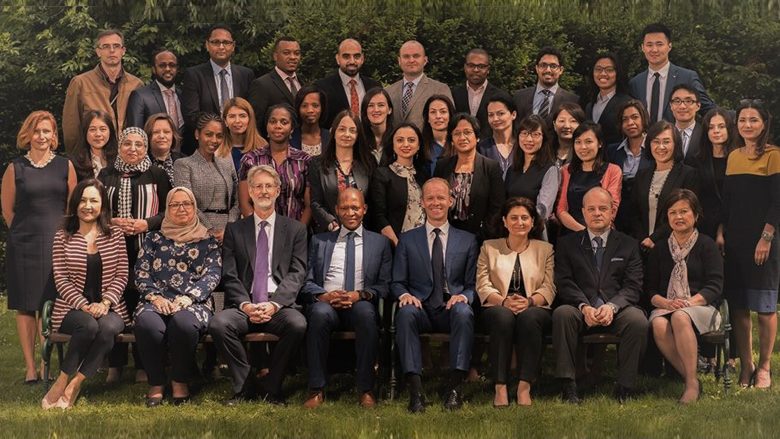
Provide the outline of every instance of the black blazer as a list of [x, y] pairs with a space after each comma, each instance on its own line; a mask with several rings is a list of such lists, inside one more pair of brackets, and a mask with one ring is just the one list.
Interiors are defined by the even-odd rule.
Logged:
[[[337, 170], [333, 167], [329, 167], [327, 172], [322, 172], [320, 163], [323, 159], [323, 155], [313, 158], [309, 167], [310, 202], [315, 222], [314, 229], [315, 233], [328, 232], [328, 225], [334, 221], [338, 221], [335, 212], [339, 192]], [[353, 175], [356, 181], [358, 188], [363, 194], [366, 203], [370, 205], [369, 201], [371, 170], [367, 171], [358, 165], [353, 165]]]
[[[407, 208], [408, 196], [407, 179], [397, 175], [387, 166], [376, 168], [371, 181], [371, 204], [369, 212], [373, 217], [372, 225], [375, 231], [380, 232], [389, 225], [398, 237], [401, 233]], [[418, 167], [415, 176], [416, 183], [421, 187], [428, 179], [428, 166]]]
[[[273, 234], [272, 275], [278, 286], [274, 293], [269, 293], [269, 299], [284, 307], [289, 307], [293, 305], [306, 277], [307, 249], [307, 231], [305, 226], [298, 221], [282, 216], [276, 213], [275, 229]], [[253, 301], [251, 296], [256, 252], [255, 221], [254, 214], [240, 220], [227, 224], [222, 247], [222, 281], [224, 286], [226, 307], [239, 307], [241, 303]]]
[[[274, 105], [279, 104], [286, 103], [294, 108], [295, 104], [295, 98], [292, 94], [287, 86], [274, 68], [268, 73], [252, 81], [248, 95], [248, 100], [254, 109], [258, 127], [262, 135], [266, 138], [267, 134], [265, 120], [267, 109]], [[302, 88], [305, 85], [303, 80], [299, 75], [295, 75]]]
[[[697, 227], [700, 232], [709, 236], [715, 239], [720, 221], [720, 213], [722, 206], [722, 194], [717, 185], [712, 157], [702, 157], [700, 153], [696, 158], [691, 158], [698, 173], [700, 185], [698, 195], [704, 214], [699, 220]], [[726, 156], [723, 160], [729, 160]]]
[[[536, 89], [536, 83], [534, 86], [525, 88], [516, 92], [513, 97], [518, 113], [517, 120], [521, 120], [527, 116], [533, 114], [533, 100]], [[579, 104], [579, 96], [566, 90], [559, 86], [557, 91], [554, 96], [547, 120], [551, 124], [553, 115], [559, 106], [564, 102], [571, 102]]]
[[[157, 113], [168, 113], [161, 90], [156, 80], [147, 85], [134, 90], [130, 93], [126, 114], [126, 126], [131, 126], [143, 128], [148, 117]], [[183, 92], [179, 86], [175, 89], [180, 105], [179, 110], [183, 119], [185, 118], [182, 112], [183, 102]]]
[[601, 271], [597, 270], [594, 254], [587, 229], [561, 237], [557, 240], [555, 263], [555, 284], [557, 288], [556, 301], [557, 305], [566, 304], [576, 307], [584, 303], [594, 306], [599, 298], [605, 303], [610, 302], [621, 308], [638, 304], [641, 296], [643, 276], [642, 259], [637, 241], [626, 235], [615, 230], [611, 230], [608, 236]]
[[[709, 237], [700, 233], [697, 241], [691, 249], [686, 259], [688, 280], [691, 296], [701, 294], [709, 305], [715, 306], [722, 294], [724, 274], [723, 258], [715, 242]], [[663, 297], [667, 297], [667, 290], [674, 264], [669, 247], [668, 240], [664, 239], [655, 246], [650, 253], [647, 268], [647, 275], [645, 279], [645, 291], [649, 299], [657, 294]]]
[[[512, 99], [510, 95], [497, 87], [490, 82], [488, 83], [480, 103], [476, 116], [479, 121], [481, 129], [480, 132], [480, 139], [486, 139], [492, 135], [492, 130], [488, 122], [487, 111], [488, 102], [495, 96], [503, 96], [508, 99]], [[465, 83], [450, 89], [453, 97], [456, 113], [464, 112], [470, 115], [470, 108], [467, 89]]]
[[[601, 127], [605, 145], [609, 145], [615, 143], [619, 143], [623, 140], [622, 125], [622, 121], [620, 121], [618, 112], [623, 103], [631, 99], [630, 95], [626, 93], [616, 93], [609, 101], [601, 115], [598, 123]], [[588, 102], [585, 109], [588, 119], [593, 120], [593, 108], [594, 102]]]
[[656, 216], [655, 230], [651, 236], [649, 232], [649, 204], [648, 200], [650, 187], [655, 169], [655, 162], [652, 166], [638, 171], [634, 179], [631, 195], [631, 204], [629, 214], [629, 220], [631, 236], [640, 241], [648, 236], [655, 243], [668, 237], [671, 229], [664, 219], [663, 205], [666, 198], [672, 190], [680, 188], [689, 189], [698, 195], [699, 189], [699, 178], [696, 169], [682, 163], [676, 163], [671, 170], [665, 182], [659, 195], [659, 201]]
[[[692, 132], [691, 137], [689, 141], [687, 153], [685, 155], [684, 163], [692, 167], [697, 167], [697, 159], [699, 154], [702, 138], [705, 134], [704, 129], [701, 123], [697, 121]], [[681, 137], [683, 135], [680, 133]]]
[[[455, 227], [476, 235], [479, 243], [496, 235], [491, 230], [492, 221], [499, 213], [505, 199], [505, 191], [501, 168], [498, 162], [477, 154], [474, 163], [473, 178], [469, 196], [469, 217], [465, 221], [453, 219], [451, 210], [449, 222]], [[454, 172], [457, 161], [457, 155], [438, 160], [433, 176], [449, 181]]]
[[[342, 84], [338, 71], [333, 74], [320, 80], [315, 85], [327, 95], [328, 104], [328, 112], [321, 120], [321, 127], [329, 129], [336, 114], [345, 109], [350, 109], [349, 100]], [[359, 79], [363, 84], [365, 92], [377, 87], [381, 87], [381, 84], [371, 78], [364, 75], [360, 74]]]

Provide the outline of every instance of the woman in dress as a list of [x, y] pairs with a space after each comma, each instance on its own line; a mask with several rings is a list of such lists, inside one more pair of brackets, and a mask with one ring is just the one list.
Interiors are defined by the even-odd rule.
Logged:
[[512, 99], [500, 95], [496, 95], [489, 100], [487, 106], [487, 111], [488, 121], [492, 130], [492, 134], [490, 138], [483, 139], [478, 143], [477, 151], [482, 155], [498, 162], [502, 170], [502, 178], [507, 179], [507, 173], [513, 162], [517, 149], [517, 140], [515, 137], [513, 128], [517, 113], [516, 107]]
[[[323, 146], [328, 143], [329, 135], [328, 127], [321, 127], [321, 122], [328, 117], [327, 95], [315, 85], [309, 85], [301, 88], [295, 96], [295, 109], [298, 115], [294, 120], [299, 122], [298, 126], [293, 128], [289, 142], [292, 147], [306, 153], [311, 157], [319, 156], [322, 152]], [[266, 118], [266, 124], [270, 116], [270, 110]]]
[[221, 118], [217, 115], [212, 113], [202, 113], [196, 122], [195, 137], [199, 147], [191, 156], [178, 160], [174, 167], [174, 182], [176, 187], [182, 186], [191, 190], [198, 202], [197, 214], [201, 222], [220, 243], [224, 234], [225, 227], [228, 223], [239, 219], [240, 213], [238, 206], [237, 179], [236, 171], [231, 159], [219, 157], [215, 155], [218, 148], [222, 145], [225, 128]]
[[16, 325], [25, 362], [26, 372], [24, 383], [33, 384], [39, 380], [35, 364], [35, 347], [40, 325], [36, 316], [45, 301], [56, 297], [56, 292], [52, 275], [52, 242], [66, 207], [66, 203], [77, 179], [74, 167], [66, 158], [55, 154], [58, 144], [56, 121], [51, 113], [43, 111], [34, 111], [25, 120], [17, 136], [17, 147], [26, 153], [9, 164], [3, 176], [1, 192], [2, 211], [8, 230], [6, 245], [6, 270], [8, 309], [16, 311]]
[[646, 291], [654, 308], [649, 318], [656, 344], [668, 362], [678, 371], [685, 381], [685, 388], [679, 399], [679, 403], [690, 403], [700, 398], [703, 384], [696, 378], [698, 353], [696, 335], [719, 330], [721, 323], [721, 316], [715, 307], [721, 295], [723, 284], [723, 262], [716, 244], [709, 236], [699, 233], [695, 225], [704, 213], [695, 194], [688, 189], [674, 189], [666, 199], [663, 206], [664, 220], [672, 229], [671, 235], [657, 244], [650, 253], [646, 276]]
[[112, 349], [116, 337], [130, 322], [125, 303], [122, 297], [128, 278], [127, 252], [124, 236], [120, 228], [110, 224], [111, 216], [107, 194], [104, 185], [92, 177], [80, 182], [73, 191], [62, 226], [55, 235], [53, 246], [54, 263], [53, 268], [54, 278], [58, 293], [52, 316], [52, 327], [55, 332], [72, 335], [67, 352], [62, 361], [60, 374], [42, 401], [43, 410], [54, 407], [69, 408], [75, 404], [82, 383], [95, 375], [104, 358]]
[[573, 152], [573, 134], [579, 125], [588, 119], [581, 107], [575, 103], [569, 102], [563, 102], [557, 108], [553, 114], [553, 127], [556, 135], [553, 139], [552, 146], [556, 167], [561, 168], [566, 164], [570, 163], [575, 155]]
[[502, 207], [501, 218], [504, 238], [487, 240], [483, 243], [477, 265], [477, 292], [483, 308], [480, 316], [490, 336], [490, 348], [491, 378], [495, 385], [494, 407], [505, 407], [509, 405], [507, 386], [510, 376], [510, 368], [513, 351], [517, 354], [519, 381], [517, 391], [517, 405], [531, 405], [531, 383], [538, 379], [545, 333], [549, 332], [552, 324], [551, 308], [556, 292], [553, 277], [554, 258], [552, 245], [541, 240], [542, 220], [534, 203], [526, 198], [509, 198]]
[[243, 157], [239, 173], [239, 202], [241, 211], [245, 217], [252, 215], [254, 208], [249, 193], [247, 178], [250, 169], [259, 165], [268, 165], [273, 167], [280, 176], [281, 184], [281, 191], [276, 200], [276, 212], [284, 216], [298, 220], [307, 225], [311, 224], [312, 214], [310, 199], [310, 186], [308, 177], [311, 161], [311, 157], [304, 151], [293, 147], [289, 141], [295, 121], [295, 114], [292, 108], [286, 104], [277, 104], [268, 110], [267, 130], [269, 138], [269, 145], [259, 150], [250, 152]]
[[268, 142], [261, 137], [257, 129], [257, 123], [255, 113], [250, 103], [242, 98], [236, 97], [229, 100], [225, 105], [222, 112], [222, 118], [227, 129], [223, 138], [223, 142], [217, 150], [216, 156], [222, 158], [231, 158], [237, 173], [239, 172], [241, 158], [248, 153], [267, 146]]
[[115, 130], [113, 122], [108, 114], [100, 110], [92, 110], [87, 113], [85, 120], [84, 145], [77, 144], [72, 154], [71, 160], [76, 171], [78, 181], [88, 178], [96, 178], [104, 167], [111, 166], [117, 155], [118, 148]]
[[389, 143], [390, 134], [393, 130], [393, 119], [392, 117], [393, 107], [391, 99], [389, 95], [383, 88], [376, 87], [367, 91], [361, 105], [361, 121], [366, 138], [368, 148], [377, 160], [379, 165], [385, 165], [388, 163], [381, 163], [383, 155], [383, 147]]
[[221, 278], [221, 263], [220, 246], [216, 239], [198, 219], [196, 198], [188, 188], [176, 187], [169, 192], [166, 202], [166, 213], [160, 231], [149, 233], [143, 243], [136, 265], [136, 285], [142, 297], [134, 316], [134, 329], [139, 349], [147, 371], [149, 386], [146, 403], [147, 408], [162, 404], [166, 376], [165, 372], [166, 354], [170, 351], [171, 374], [174, 406], [189, 402], [190, 393], [188, 384], [199, 340], [208, 327], [214, 309], [210, 299]]
[[[776, 232], [780, 219], [780, 149], [769, 143], [771, 118], [763, 103], [758, 100], [743, 100], [736, 111], [738, 134], [737, 143], [740, 147], [729, 154], [724, 185], [720, 227], [718, 231], [717, 244], [725, 252], [726, 268], [724, 289], [731, 309], [731, 322], [734, 328], [741, 368], [739, 382], [743, 386], [755, 385], [758, 389], [771, 387], [771, 358], [777, 331], [777, 314], [776, 310], [780, 280], [780, 262], [777, 249], [778, 239]], [[759, 360], [757, 366], [752, 360], [752, 330], [751, 311], [757, 311], [759, 342]]]
[[442, 95], [433, 95], [426, 102], [423, 109], [424, 124], [422, 130], [422, 148], [428, 151], [430, 159], [430, 174], [433, 175], [438, 162], [441, 158], [450, 157], [453, 153], [448, 133], [451, 118], [455, 116], [455, 108], [449, 97]]
[[157, 113], [150, 116], [145, 123], [144, 130], [148, 137], [150, 145], [150, 158], [153, 164], [165, 171], [170, 184], [173, 185], [174, 175], [174, 162], [183, 157], [182, 153], [178, 152], [182, 140], [170, 115], [166, 113]]

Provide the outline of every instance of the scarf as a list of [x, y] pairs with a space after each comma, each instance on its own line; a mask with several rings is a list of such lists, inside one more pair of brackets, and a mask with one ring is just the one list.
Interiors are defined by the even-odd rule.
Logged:
[[[177, 243], [189, 243], [202, 240], [209, 236], [207, 228], [200, 223], [197, 213], [197, 203], [193, 193], [188, 188], [179, 186], [172, 189], [168, 194], [166, 198], [166, 209], [164, 218], [162, 222], [161, 231], [165, 237], [172, 240]], [[190, 222], [184, 225], [177, 225], [170, 219], [174, 213], [169, 206], [174, 194], [178, 192], [182, 192], [186, 193], [193, 204], [192, 210], [193, 218]]]
[[[139, 164], [131, 165], [127, 164], [118, 154], [114, 164], [115, 169], [122, 173], [120, 180], [120, 187], [118, 197], [118, 208], [117, 210], [119, 218], [133, 218], [132, 213], [132, 201], [131, 178], [148, 170], [151, 165], [151, 161], [147, 154]], [[148, 138], [145, 132], [139, 128], [135, 127], [128, 127], [123, 130], [119, 138], [120, 145], [130, 134], [139, 135], [143, 140], [148, 149]]]
[[686, 259], [690, 251], [697, 241], [699, 236], [698, 231], [694, 229], [693, 233], [687, 241], [681, 246], [677, 242], [673, 234], [668, 237], [668, 244], [674, 265], [671, 275], [667, 290], [667, 298], [671, 300], [678, 299], [688, 300], [691, 296], [688, 280], [687, 266]]

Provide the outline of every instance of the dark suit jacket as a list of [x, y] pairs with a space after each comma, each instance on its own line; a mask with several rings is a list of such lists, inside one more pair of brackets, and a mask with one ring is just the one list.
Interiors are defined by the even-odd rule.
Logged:
[[[630, 232], [629, 212], [631, 209], [631, 195], [633, 188], [635, 177], [629, 179], [624, 176], [621, 189], [621, 201], [615, 221], [615, 227], [626, 234]], [[621, 142], [608, 145], [606, 152], [608, 161], [618, 166], [622, 169], [627, 157], [627, 153], [625, 149], [618, 149], [622, 140]], [[640, 153], [639, 164], [637, 173], [641, 170], [654, 167], [654, 160], [643, 153]]]
[[555, 283], [557, 287], [556, 303], [566, 304], [576, 307], [583, 303], [594, 306], [599, 298], [605, 303], [610, 302], [616, 305], [621, 309], [639, 303], [642, 290], [643, 273], [642, 260], [637, 241], [626, 235], [615, 230], [611, 230], [608, 236], [601, 271], [596, 268], [595, 258], [587, 229], [558, 238], [555, 265]]
[[687, 151], [685, 155], [684, 163], [692, 167], [696, 167], [697, 163], [697, 158], [699, 154], [701, 141], [703, 136], [706, 135], [703, 127], [701, 123], [697, 121], [692, 132], [689, 142]]
[[[450, 218], [451, 224], [455, 227], [475, 234], [480, 242], [496, 235], [490, 230], [493, 218], [498, 215], [505, 200], [505, 192], [502, 172], [499, 163], [493, 160], [477, 154], [475, 159], [472, 184], [469, 195], [468, 219], [464, 221], [457, 221]], [[457, 161], [457, 155], [438, 160], [434, 173], [434, 177], [439, 177], [449, 181], [454, 172]]]
[[[290, 146], [296, 149], [302, 150], [302, 131], [300, 125], [292, 131], [289, 142]], [[329, 130], [322, 128], [320, 134], [321, 136], [322, 150], [323, 152], [328, 143], [330, 134]]]
[[[309, 168], [310, 198], [310, 202], [315, 222], [314, 228], [316, 233], [328, 231], [327, 227], [333, 221], [338, 221], [335, 212], [339, 191], [337, 170], [333, 167], [328, 168], [327, 172], [322, 172], [320, 164], [323, 156], [313, 158]], [[369, 204], [370, 180], [371, 174], [360, 166], [354, 165], [352, 172], [357, 184], [358, 188], [363, 194], [367, 204]]]
[[[137, 89], [130, 93], [126, 115], [126, 126], [131, 126], [143, 128], [148, 117], [157, 113], [168, 113], [162, 93], [157, 81], [153, 81], [148, 85]], [[178, 97], [180, 105], [179, 111], [182, 112], [183, 102], [183, 93], [180, 87], [176, 87], [176, 93]], [[180, 113], [183, 119], [184, 115]]]
[[[497, 87], [490, 82], [488, 82], [487, 86], [480, 102], [476, 116], [479, 121], [481, 129], [480, 132], [480, 139], [489, 138], [492, 134], [492, 130], [488, 122], [487, 111], [487, 105], [492, 97], [501, 95], [511, 100], [511, 95]], [[456, 113], [464, 112], [470, 114], [470, 109], [467, 88], [465, 83], [451, 89], [452, 95], [453, 96]]]
[[[697, 241], [691, 249], [686, 259], [688, 281], [691, 297], [700, 293], [709, 305], [716, 305], [722, 293], [724, 274], [723, 259], [717, 246], [711, 238], [700, 233]], [[669, 247], [668, 240], [662, 240], [652, 250], [649, 256], [645, 289], [648, 299], [657, 294], [663, 297], [667, 297], [667, 290], [674, 264]]]
[[[321, 118], [321, 124], [324, 128], [329, 129], [336, 114], [345, 109], [350, 109], [349, 100], [342, 83], [338, 71], [333, 74], [318, 81], [315, 85], [319, 88], [326, 94], [328, 102], [328, 112], [322, 120]], [[364, 90], [368, 91], [373, 88], [381, 87], [381, 84], [371, 78], [360, 74], [359, 79], [363, 84]]]
[[[391, 291], [392, 296], [396, 301], [406, 292], [424, 302], [431, 294], [433, 287], [433, 277], [425, 225], [400, 235], [394, 258]], [[449, 234], [446, 245], [445, 267], [446, 291], [452, 296], [462, 294], [472, 303], [476, 293], [476, 265], [479, 251], [475, 236], [470, 233], [454, 228], [450, 223]]]
[[666, 214], [663, 210], [664, 201], [672, 190], [680, 188], [688, 189], [698, 194], [699, 188], [699, 179], [696, 169], [681, 163], [675, 164], [668, 176], [660, 192], [656, 218], [654, 234], [649, 234], [649, 204], [648, 200], [650, 188], [655, 170], [655, 162], [652, 166], [637, 172], [633, 184], [629, 217], [631, 236], [640, 241], [648, 236], [655, 243], [668, 237], [671, 230], [664, 220]]
[[[258, 128], [263, 136], [267, 136], [265, 120], [267, 110], [272, 106], [278, 104], [286, 103], [294, 108], [295, 104], [295, 98], [274, 67], [270, 72], [252, 81], [248, 96], [248, 100], [254, 109], [257, 122]], [[305, 85], [303, 79], [297, 74], [297, 79], [302, 88]]]
[[[692, 157], [693, 164], [698, 173], [700, 185], [698, 195], [704, 214], [699, 220], [697, 227], [698, 231], [715, 239], [720, 221], [720, 213], [722, 206], [722, 194], [717, 185], [713, 164], [713, 160], [709, 157], [705, 158], [700, 155], [696, 157]], [[729, 160], [726, 156], [725, 160]]]
[[[536, 90], [536, 83], [534, 86], [525, 88], [514, 93], [513, 99], [518, 111], [517, 120], [521, 120], [527, 116], [533, 114], [533, 104], [534, 94]], [[554, 96], [548, 117], [548, 122], [551, 123], [553, 115], [562, 102], [571, 102], [579, 104], [579, 96], [566, 90], [559, 86], [557, 91]]]
[[[387, 165], [376, 169], [371, 180], [371, 204], [369, 212], [373, 216], [372, 227], [378, 232], [389, 225], [397, 236], [400, 235], [406, 213], [408, 198], [407, 179], [397, 176]], [[418, 168], [415, 179], [420, 188], [428, 179], [428, 166]]]
[[[621, 142], [623, 138], [622, 127], [622, 121], [619, 121], [619, 116], [618, 112], [623, 103], [631, 99], [630, 95], [623, 93], [616, 93], [609, 101], [601, 115], [598, 122], [602, 129], [602, 134], [604, 139], [604, 143], [608, 145]], [[594, 102], [588, 102], [585, 108], [588, 119], [593, 120], [593, 108]]]
[[[273, 238], [272, 275], [278, 286], [274, 293], [269, 293], [269, 299], [285, 308], [293, 305], [306, 277], [307, 239], [306, 227], [298, 221], [282, 216], [277, 213]], [[226, 225], [222, 249], [223, 266], [222, 277], [225, 293], [225, 307], [238, 307], [242, 302], [252, 302], [251, 294], [254, 277], [254, 268], [256, 252], [256, 244], [254, 214]]]
[[[388, 298], [392, 269], [392, 254], [390, 241], [385, 236], [369, 231], [364, 228], [363, 239], [362, 268], [363, 272], [363, 289], [371, 292], [374, 297], [372, 301], [376, 303], [379, 298]], [[331, 263], [332, 254], [338, 237], [339, 231], [317, 234], [312, 237], [309, 253], [308, 268], [308, 275], [298, 298], [299, 304], [316, 303], [318, 295], [328, 292], [323, 287], [325, 279]]]
[[[680, 84], [686, 84], [694, 88], [699, 94], [701, 106], [699, 113], [703, 117], [710, 109], [715, 107], [715, 104], [707, 94], [703, 85], [697, 73], [691, 70], [680, 67], [670, 63], [670, 67], [664, 92], [663, 105], [663, 118], [668, 121], [674, 123], [674, 117], [669, 103], [672, 90], [675, 85]], [[647, 105], [647, 83], [649, 70], [645, 69], [629, 81], [629, 92], [631, 96]]]

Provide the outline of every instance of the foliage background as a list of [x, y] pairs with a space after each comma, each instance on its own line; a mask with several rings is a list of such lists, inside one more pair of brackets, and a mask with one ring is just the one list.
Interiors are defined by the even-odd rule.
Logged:
[[[164, 46], [177, 52], [181, 67], [197, 65], [208, 58], [204, 46], [206, 30], [214, 23], [226, 23], [234, 29], [237, 42], [235, 62], [255, 69], [258, 76], [273, 68], [270, 53], [274, 38], [286, 34], [296, 37], [302, 45], [303, 59], [300, 71], [307, 81], [318, 80], [335, 70], [334, 56], [339, 40], [350, 36], [362, 41], [366, 58], [363, 72], [388, 85], [401, 75], [396, 60], [399, 45], [414, 37], [425, 45], [429, 60], [427, 74], [452, 86], [463, 81], [463, 55], [471, 47], [483, 47], [492, 55], [490, 81], [510, 92], [537, 81], [531, 65], [534, 54], [541, 46], [556, 45], [564, 52], [566, 68], [560, 83], [583, 96], [588, 94], [584, 75], [591, 57], [599, 50], [612, 50], [621, 56], [631, 77], [646, 66], [638, 45], [640, 28], [653, 21], [663, 21], [673, 29], [672, 62], [698, 71], [711, 97], [721, 106], [733, 108], [741, 97], [762, 97], [774, 115], [780, 112], [780, 0], [465, 0], [461, 1], [431, 0], [335, 0], [264, 0], [177, 0], [29, 1], [11, 0], [0, 6], [0, 134], [0, 162], [4, 166], [19, 153], [14, 144], [20, 124], [30, 111], [48, 109], [60, 120], [65, 93], [70, 78], [95, 66], [94, 37], [99, 30], [115, 26], [125, 33], [127, 52], [124, 61], [126, 70], [149, 82], [151, 53]], [[0, 261], [5, 261], [5, 226], [0, 229]], [[0, 274], [0, 291], [5, 291], [5, 269]]]

